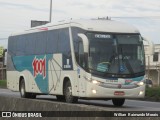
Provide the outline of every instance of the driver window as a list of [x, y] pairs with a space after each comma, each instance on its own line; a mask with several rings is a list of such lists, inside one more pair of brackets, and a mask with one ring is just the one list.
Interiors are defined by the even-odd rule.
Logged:
[[84, 55], [84, 49], [83, 45], [82, 40], [79, 40], [78, 51], [78, 61], [77, 61], [79, 65], [83, 68], [85, 68], [85, 64]]

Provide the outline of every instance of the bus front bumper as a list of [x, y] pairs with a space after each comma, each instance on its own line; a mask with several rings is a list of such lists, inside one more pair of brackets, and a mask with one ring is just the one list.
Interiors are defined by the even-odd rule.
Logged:
[[86, 87], [86, 94], [85, 94], [87, 98], [144, 98], [145, 94], [145, 85], [130, 89], [124, 89], [118, 88], [120, 89], [111, 88], [107, 88], [97, 85], [91, 84], [93, 83], [88, 83]]

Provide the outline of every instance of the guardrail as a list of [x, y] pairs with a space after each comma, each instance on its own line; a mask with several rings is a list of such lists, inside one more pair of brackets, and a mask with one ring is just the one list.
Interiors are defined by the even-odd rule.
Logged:
[[[48, 120], [48, 119], [61, 120], [59, 119], [68, 120], [84, 120], [82, 119], [89, 120], [136, 120], [152, 120], [153, 118], [154, 117], [146, 117], [144, 116], [155, 115], [154, 120], [159, 120], [159, 116], [158, 118], [156, 115], [160, 115], [160, 112], [157, 113], [153, 112], [149, 112], [137, 111], [133, 112], [127, 111], [108, 111], [103, 109], [103, 108], [96, 106], [87, 105], [81, 104], [70, 104], [61, 102], [51, 101], [37, 100], [17, 98], [7, 97], [0, 96], [0, 115], [4, 117], [15, 117], [15, 119], [19, 118], [21, 120], [22, 118], [20, 117], [26, 117], [25, 120], [29, 120], [31, 116], [32, 117], [51, 117], [49, 118], [44, 118]], [[137, 117], [136, 114], [140, 116]], [[53, 117], [55, 118], [50, 118]]]

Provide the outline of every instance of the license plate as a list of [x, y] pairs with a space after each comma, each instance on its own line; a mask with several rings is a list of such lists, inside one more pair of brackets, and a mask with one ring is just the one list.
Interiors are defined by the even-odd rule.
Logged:
[[115, 90], [114, 95], [119, 96], [124, 96], [125, 94], [125, 92], [123, 91], [116, 91]]

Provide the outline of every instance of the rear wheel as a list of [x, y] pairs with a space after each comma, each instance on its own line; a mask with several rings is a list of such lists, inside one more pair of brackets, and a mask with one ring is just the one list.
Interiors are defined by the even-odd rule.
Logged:
[[76, 97], [72, 96], [72, 87], [70, 81], [67, 81], [64, 86], [64, 90], [63, 93], [64, 91], [65, 100], [66, 102], [71, 103], [76, 103], [78, 101], [78, 97]]
[[123, 105], [125, 101], [125, 99], [123, 98], [113, 98], [112, 101], [115, 107], [116, 106], [123, 106]]
[[22, 79], [20, 83], [19, 91], [20, 91], [21, 98], [36, 98], [36, 94], [32, 93], [28, 93], [26, 92], [24, 79]]
[[25, 84], [24, 80], [21, 80], [20, 83], [20, 87], [19, 87], [21, 98], [27, 98], [28, 97], [28, 93], [27, 95], [25, 88]]
[[60, 101], [65, 101], [65, 96], [61, 95], [56, 95], [57, 100]]

